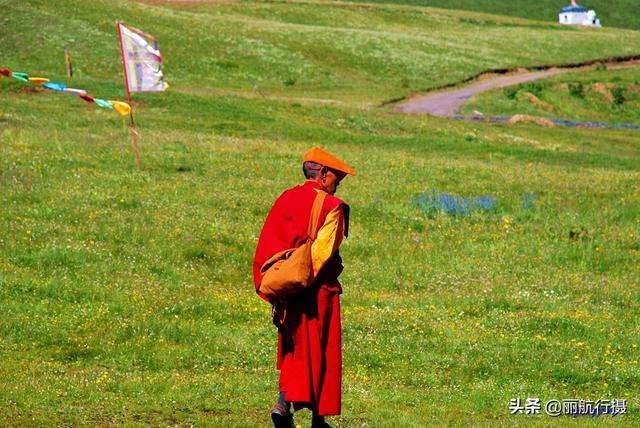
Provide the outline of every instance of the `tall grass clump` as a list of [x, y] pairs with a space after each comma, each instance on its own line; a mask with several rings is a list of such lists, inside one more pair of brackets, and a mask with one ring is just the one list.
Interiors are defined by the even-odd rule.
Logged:
[[525, 210], [531, 210], [535, 209], [537, 200], [537, 196], [533, 193], [529, 192], [525, 192], [522, 196], [522, 209]]

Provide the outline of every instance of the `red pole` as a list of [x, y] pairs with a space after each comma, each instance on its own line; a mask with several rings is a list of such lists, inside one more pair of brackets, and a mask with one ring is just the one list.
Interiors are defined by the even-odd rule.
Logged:
[[130, 119], [132, 135], [132, 143], [137, 170], [140, 170], [141, 166], [140, 163], [140, 159], [137, 141], [137, 132], [136, 127], [133, 116], [133, 108], [130, 91], [128, 80], [128, 76], [125, 58], [125, 54], [124, 43], [122, 36], [121, 24], [120, 21], [117, 21], [117, 25], [120, 44], [122, 62], [123, 64], [125, 86], [127, 94], [128, 102], [131, 107], [130, 114]]

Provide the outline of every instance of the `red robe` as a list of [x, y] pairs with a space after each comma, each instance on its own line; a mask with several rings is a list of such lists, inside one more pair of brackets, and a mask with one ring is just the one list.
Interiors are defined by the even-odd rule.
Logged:
[[[278, 317], [283, 322], [278, 331], [278, 345], [277, 366], [280, 371], [279, 390], [285, 393], [285, 400], [293, 402], [295, 408], [308, 407], [321, 416], [341, 414], [341, 387], [342, 365], [340, 312], [339, 296], [342, 290], [337, 278], [342, 270], [341, 258], [336, 251], [320, 270], [311, 288], [289, 299]], [[260, 266], [276, 252], [301, 245], [306, 238], [310, 213], [319, 185], [308, 180], [304, 184], [285, 191], [274, 204], [266, 219], [257, 247], [253, 267], [256, 292], [261, 282]], [[318, 229], [323, 225], [329, 212], [341, 205], [345, 215], [346, 224], [348, 220], [348, 206], [341, 200], [331, 195], [327, 195], [319, 218]], [[260, 296], [266, 300], [265, 296], [258, 292]], [[345, 224], [345, 237], [348, 231]]]

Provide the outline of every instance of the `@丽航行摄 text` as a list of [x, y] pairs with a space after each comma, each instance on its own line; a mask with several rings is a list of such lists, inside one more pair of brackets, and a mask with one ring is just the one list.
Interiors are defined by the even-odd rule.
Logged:
[[625, 399], [601, 399], [597, 400], [567, 399], [561, 400], [555, 399], [551, 399], [544, 402], [539, 398], [512, 398], [509, 403], [509, 410], [512, 415], [518, 414], [535, 415], [544, 413], [549, 416], [555, 417], [564, 415], [576, 417], [579, 416], [590, 416], [595, 417], [603, 415], [608, 415], [612, 417], [627, 413], [627, 404]]

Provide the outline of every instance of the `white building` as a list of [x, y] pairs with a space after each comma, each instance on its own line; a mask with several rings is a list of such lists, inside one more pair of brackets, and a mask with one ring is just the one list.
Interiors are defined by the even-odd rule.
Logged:
[[572, 5], [562, 8], [559, 14], [559, 23], [567, 25], [578, 25], [596, 27], [601, 27], [600, 20], [598, 19], [594, 10], [588, 10], [584, 7], [576, 3], [576, 1], [572, 0]]

